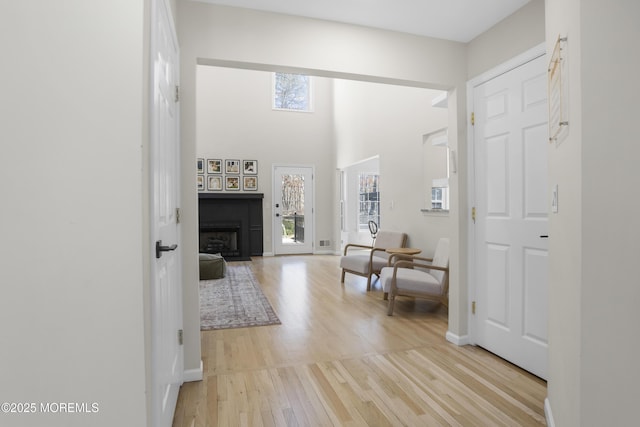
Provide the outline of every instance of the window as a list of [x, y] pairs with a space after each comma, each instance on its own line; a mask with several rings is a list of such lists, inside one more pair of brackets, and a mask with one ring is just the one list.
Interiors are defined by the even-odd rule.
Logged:
[[436, 210], [449, 210], [449, 189], [448, 178], [442, 179], [435, 179], [432, 181], [431, 194], [431, 209]]
[[311, 77], [306, 75], [283, 73], [274, 73], [273, 102], [273, 108], [280, 110], [299, 111], [308, 112], [312, 111], [311, 94]]
[[431, 209], [441, 209], [445, 210], [449, 208], [448, 197], [448, 187], [432, 187], [431, 194]]
[[440, 211], [445, 213], [449, 211], [449, 180], [451, 164], [450, 162], [451, 152], [448, 146], [448, 141], [447, 128], [443, 128], [423, 136], [423, 170], [424, 184], [426, 188], [425, 197], [425, 211]]
[[368, 173], [361, 173], [359, 176], [359, 215], [358, 226], [360, 230], [368, 230], [368, 224], [370, 220], [375, 221], [378, 226], [380, 225], [380, 204], [379, 181], [379, 175]]

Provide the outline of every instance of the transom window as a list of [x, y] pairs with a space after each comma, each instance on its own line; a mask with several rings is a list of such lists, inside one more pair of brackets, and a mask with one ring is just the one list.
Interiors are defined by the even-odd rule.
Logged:
[[279, 73], [275, 72], [273, 80], [273, 108], [279, 110], [297, 111], [308, 112], [312, 111], [312, 100], [311, 77], [306, 75], [286, 73]]

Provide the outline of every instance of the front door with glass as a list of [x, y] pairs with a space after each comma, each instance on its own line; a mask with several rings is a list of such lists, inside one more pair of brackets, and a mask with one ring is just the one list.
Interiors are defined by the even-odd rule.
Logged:
[[274, 236], [274, 255], [313, 253], [313, 167], [274, 166], [274, 198], [273, 202]]

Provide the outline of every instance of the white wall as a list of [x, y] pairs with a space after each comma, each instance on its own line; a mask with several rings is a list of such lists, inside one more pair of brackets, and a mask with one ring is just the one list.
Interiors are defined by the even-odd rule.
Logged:
[[[630, 337], [637, 337], [640, 324], [640, 290], [637, 264], [640, 251], [640, 228], [637, 217], [640, 210], [638, 160], [640, 156], [637, 122], [640, 112], [638, 103], [640, 58], [637, 42], [640, 38], [640, 6], [638, 2], [619, 0], [602, 4], [590, 2], [581, 2], [581, 43], [582, 151], [583, 193], [582, 204], [583, 246], [581, 310], [582, 344], [581, 386], [582, 392], [582, 425], [596, 426], [605, 424], [628, 425], [638, 422], [638, 386], [640, 382], [640, 370], [637, 356], [640, 352], [640, 341]], [[613, 196], [612, 206], [602, 202], [601, 195], [609, 192]], [[611, 271], [601, 265], [616, 266]], [[609, 289], [603, 289], [603, 284], [610, 285]]]
[[144, 223], [143, 152], [147, 147], [145, 119], [145, 2], [126, 0], [94, 2], [68, 0], [63, 7], [56, 1], [2, 2], [0, 6], [0, 48], [3, 56], [0, 79], [5, 83], [0, 108], [0, 176], [1, 212], [0, 325], [0, 379], [3, 402], [96, 402], [100, 412], [91, 414], [0, 414], [0, 424], [15, 426], [102, 426], [147, 425], [145, 365], [144, 297]]
[[571, 42], [568, 46], [568, 68], [570, 120], [571, 125], [569, 137], [561, 145], [550, 150], [550, 185], [559, 185], [559, 213], [550, 216], [550, 287], [549, 310], [549, 366], [548, 399], [553, 417], [557, 426], [577, 427], [582, 425], [580, 418], [581, 384], [580, 373], [582, 362], [580, 343], [582, 331], [581, 318], [581, 292], [583, 252], [582, 231], [583, 227], [582, 204], [582, 127], [580, 123], [582, 115], [580, 61], [580, 39], [579, 0], [567, 0], [560, 2], [546, 2], [546, 23], [547, 53], [552, 52], [559, 34], [571, 34]]
[[[640, 90], [636, 71], [640, 63], [636, 44], [640, 34], [640, 4], [628, 0], [604, 3], [564, 0], [546, 3], [547, 51], [551, 53], [558, 35], [568, 36], [569, 132], [566, 140], [551, 149], [551, 182], [559, 185], [559, 213], [551, 216], [550, 249], [552, 253], [551, 284], [554, 292], [551, 296], [549, 405], [557, 426], [637, 425], [637, 389], [640, 378], [636, 360], [640, 345], [636, 339], [640, 316], [637, 306], [640, 299], [636, 266], [640, 245], [640, 229], [636, 226], [638, 209], [636, 160], [640, 154], [637, 142], [635, 121], [640, 111], [636, 97]], [[602, 194], [609, 194], [612, 203], [602, 203]]]
[[358, 161], [377, 156], [379, 165], [381, 200], [381, 229], [407, 232], [409, 236], [408, 244], [422, 249], [425, 255], [432, 254], [439, 237], [450, 237], [450, 220], [448, 216], [425, 216], [420, 210], [425, 207], [425, 193], [431, 190], [424, 187], [425, 166], [423, 154], [423, 135], [447, 126], [449, 112], [445, 109], [431, 107], [431, 100], [443, 92], [428, 89], [342, 80], [335, 80], [335, 122], [337, 167], [342, 168]]
[[529, 3], [493, 27], [470, 42], [468, 46], [468, 75], [470, 79], [477, 76], [535, 46], [544, 41], [545, 37], [544, 21], [545, 17], [545, 0], [531, 0]]
[[319, 240], [331, 240], [334, 244], [333, 231], [336, 227], [333, 211], [334, 167], [332, 79], [313, 77], [313, 112], [307, 113], [272, 110], [272, 73], [268, 72], [206, 66], [197, 66], [197, 76], [196, 145], [198, 158], [253, 159], [258, 161], [258, 192], [264, 193], [264, 253], [273, 255], [272, 228], [272, 168], [274, 164], [315, 165], [315, 249], [319, 250]]

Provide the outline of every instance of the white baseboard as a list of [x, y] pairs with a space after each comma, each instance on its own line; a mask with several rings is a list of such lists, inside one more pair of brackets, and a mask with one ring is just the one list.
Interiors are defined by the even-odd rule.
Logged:
[[201, 381], [203, 378], [203, 363], [201, 359], [200, 363], [200, 367], [195, 369], [193, 369], [185, 370], [183, 374], [183, 381], [186, 382], [190, 382]]
[[469, 335], [459, 336], [449, 331], [447, 331], [446, 336], [446, 340], [456, 345], [461, 346], [470, 344]]
[[546, 421], [548, 427], [555, 427], [555, 424], [552, 413], [550, 401], [549, 401], [548, 397], [546, 397], [544, 403], [544, 409]]
[[[319, 255], [335, 255], [339, 256], [343, 253], [339, 251], [329, 250], [318, 250], [320, 251], [315, 251], [314, 254]], [[273, 252], [264, 252], [262, 256], [265, 257], [273, 257], [275, 256]]]
[[329, 249], [325, 250], [320, 250], [314, 251], [314, 255], [333, 255], [334, 253], [334, 251]]

